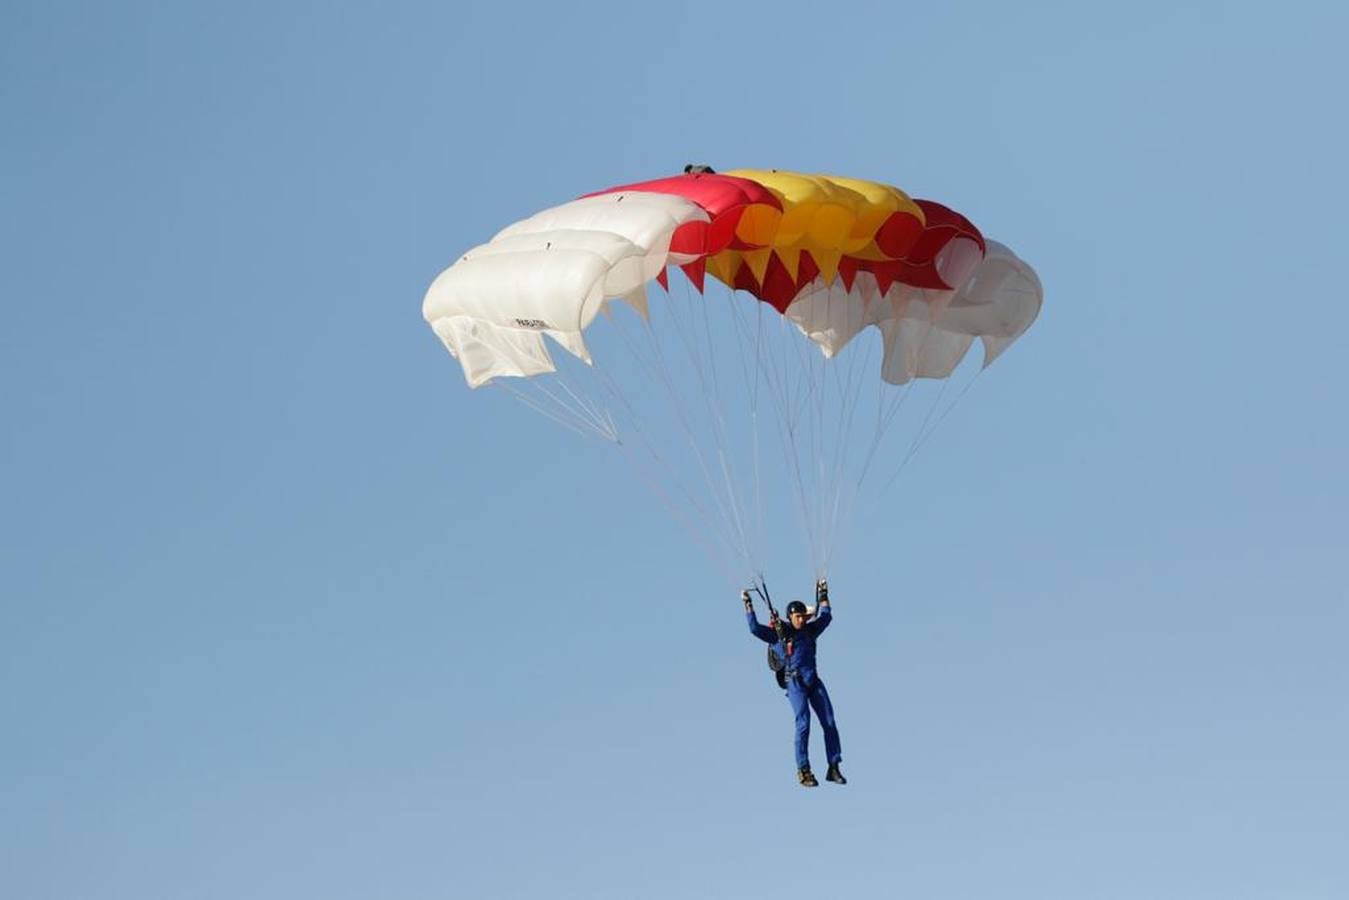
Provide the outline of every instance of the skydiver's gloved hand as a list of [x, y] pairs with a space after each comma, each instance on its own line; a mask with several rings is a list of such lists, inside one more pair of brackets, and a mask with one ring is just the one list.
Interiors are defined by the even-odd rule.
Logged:
[[746, 590], [742, 590], [741, 595], [745, 610], [748, 614], [753, 612], [753, 607], [749, 592]]
[[816, 586], [816, 602], [817, 606], [822, 603], [829, 603], [828, 585], [826, 581], [822, 579], [817, 581]]

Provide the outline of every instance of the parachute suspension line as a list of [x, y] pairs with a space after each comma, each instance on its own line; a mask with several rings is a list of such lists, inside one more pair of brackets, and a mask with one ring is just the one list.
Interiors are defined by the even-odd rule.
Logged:
[[[753, 447], [756, 507], [759, 534], [763, 536], [763, 523], [758, 412], [759, 398], [759, 387], [761, 371], [760, 364], [763, 333], [763, 317], [762, 304], [756, 303], [756, 328], [754, 382], [751, 405], [753, 428]], [[735, 299], [732, 293], [728, 292], [728, 301], [734, 306]], [[760, 577], [762, 581], [762, 571]]]
[[[815, 545], [808, 503], [800, 467], [797, 433], [799, 399], [802, 393], [799, 385], [800, 369], [788, 366], [786, 359], [786, 343], [790, 340], [789, 327], [785, 319], [779, 319], [778, 324], [784, 335], [776, 341], [776, 348], [770, 345], [768, 358], [773, 366], [771, 383], [778, 412], [780, 445], [796, 490], [800, 517], [812, 554]], [[797, 373], [795, 384], [792, 375], [793, 371]]]
[[913, 391], [919, 376], [917, 374], [921, 369], [929, 338], [935, 329], [935, 322], [930, 322], [920, 342], [916, 357], [912, 365], [912, 374], [906, 373], [908, 380], [886, 408], [884, 402], [884, 391], [880, 391], [880, 400], [878, 404], [878, 416], [874, 438], [865, 463], [857, 479], [857, 488], [861, 487], [875, 458], [875, 454], [889, 429]]
[[[647, 333], [657, 352], [657, 358], [662, 362], [664, 383], [679, 411], [678, 418], [684, 429], [687, 440], [703, 478], [706, 489], [714, 501], [720, 520], [727, 531], [726, 543], [731, 546], [735, 546], [736, 529], [733, 516], [728, 508], [727, 503], [708, 465], [704, 449], [694, 428], [688, 411], [684, 404], [678, 388], [665, 363], [665, 357], [659, 347], [659, 340], [652, 328], [648, 327]], [[671, 319], [676, 322], [675, 329], [679, 331], [676, 316], [672, 311]]]
[[[735, 575], [733, 565], [716, 542], [710, 542], [705, 539], [705, 531], [700, 531], [689, 519], [669, 495], [661, 486], [658, 479], [646, 466], [642, 465], [634, 453], [623, 454], [646, 485], [663, 503], [671, 514], [699, 546], [707, 553], [708, 557], [718, 568], [729, 584], [740, 584], [740, 579]], [[660, 460], [659, 456], [653, 453], [654, 458]], [[699, 506], [694, 503], [695, 509]]]
[[591, 400], [583, 396], [581, 391], [575, 388], [569, 383], [568, 379], [560, 370], [553, 373], [556, 383], [572, 400], [602, 432], [612, 442], [618, 442], [618, 437], [616, 427], [608, 410], [602, 410]]
[[792, 367], [797, 374], [794, 397], [798, 397], [794, 425], [810, 424], [812, 419], [815, 381], [813, 366], [814, 359], [805, 345], [805, 341], [798, 340], [799, 332], [787, 318], [783, 316], [782, 323], [783, 330], [789, 335], [785, 343], [792, 348], [796, 357], [796, 365]]
[[[738, 529], [706, 461], [705, 454], [695, 431], [687, 409], [672, 375], [658, 337], [647, 319], [644, 329], [660, 379], [675, 406], [677, 418], [683, 428], [686, 438], [703, 477], [706, 489], [714, 501], [721, 523], [725, 527], [727, 535], [723, 542], [728, 546], [737, 547], [735, 538]], [[672, 301], [665, 306], [687, 352], [688, 347], [675, 305]], [[688, 357], [695, 368], [701, 368], [691, 351]], [[738, 548], [740, 555], [744, 556], [743, 541]]]
[[[763, 346], [763, 304], [755, 299], [754, 306], [756, 311], [754, 349], [754, 365], [746, 363], [744, 350], [735, 354], [739, 360], [750, 405], [750, 414], [752, 437], [752, 462], [754, 474], [755, 534], [757, 540], [762, 541], [764, 533], [761, 481], [759, 424], [758, 417], [760, 378], [762, 373], [761, 354]], [[748, 345], [748, 326], [743, 320], [740, 304], [734, 290], [728, 287], [724, 294], [735, 332], [735, 346], [742, 349]]]
[[[687, 515], [662, 487], [654, 472], [639, 459], [635, 448], [621, 438], [617, 443], [624, 449], [625, 455], [644, 482], [662, 501], [671, 514], [704, 550], [733, 584], [739, 582], [718, 544], [706, 542], [704, 535], [706, 528], [701, 531], [693, 526]], [[604, 370], [597, 368], [596, 373], [601, 383], [609, 393], [626, 411], [634, 433], [657, 466], [665, 467], [670, 476], [670, 480], [693, 510], [706, 522], [713, 521], [703, 506], [675, 475], [674, 466], [657, 451], [641, 424], [641, 418], [631, 404]]]
[[[716, 521], [678, 479], [671, 479], [691, 509], [703, 518], [703, 529], [695, 528], [688, 515], [662, 486], [649, 465], [643, 463], [633, 445], [620, 437], [618, 426], [609, 410], [602, 409], [560, 371], [527, 379], [521, 386], [516, 386], [510, 378], [493, 379], [489, 384], [508, 394], [543, 417], [584, 438], [599, 438], [622, 447], [625, 455], [639, 477], [665, 505], [674, 519], [683, 526], [732, 585], [742, 583], [741, 577], [733, 574], [734, 567], [719, 547], [732, 547], [736, 544], [730, 535], [717, 537], [714, 544], [707, 540], [709, 524], [713, 535], [717, 533]], [[642, 427], [639, 415], [603, 368], [595, 367], [591, 370], [613, 400], [626, 410], [631, 432], [640, 437], [642, 445], [653, 460], [673, 473], [673, 466], [657, 452]], [[628, 335], [621, 329], [616, 329], [635, 358], [654, 376], [649, 363], [636, 352]], [[552, 390], [546, 383], [552, 381]]]
[[867, 457], [856, 481], [856, 486], [860, 489], [868, 473], [883, 440], [891, 424], [913, 391], [917, 379], [911, 378], [908, 382], [895, 393], [896, 397], [892, 398], [888, 408], [885, 404], [885, 390], [879, 389], [878, 414], [873, 437]]
[[901, 390], [894, 393], [885, 406], [883, 416], [877, 421], [876, 432], [876, 438], [878, 442], [882, 441], [910, 397], [915, 392], [919, 377], [916, 373], [920, 370], [926, 345], [927, 333], [920, 343], [917, 358], [912, 365], [913, 372], [905, 372], [906, 381]]
[[[860, 404], [862, 381], [869, 369], [875, 343], [864, 328], [845, 349], [850, 355], [847, 379], [840, 399], [842, 409], [835, 441], [831, 497], [829, 503], [829, 516], [822, 577], [827, 577], [834, 548], [838, 539], [839, 517], [845, 486], [844, 476], [852, 447], [846, 442], [846, 436], [851, 433], [856, 411]], [[866, 342], [865, 352], [859, 368], [859, 355], [853, 342], [860, 338]]]
[[[822, 547], [816, 549], [816, 567], [813, 575], [818, 580], [821, 576], [819, 555], [824, 542], [821, 517], [821, 502], [824, 476], [822, 447], [825, 398], [827, 380], [829, 372], [819, 348], [808, 346], [806, 341], [798, 341], [808, 359], [808, 373], [810, 377], [811, 425], [808, 444], [811, 456], [809, 469], [814, 479], [813, 488], [810, 494], [812, 501], [816, 535]], [[831, 303], [827, 299], [826, 308]]]
[[[807, 480], [802, 472], [802, 451], [797, 439], [798, 428], [809, 407], [810, 396], [806, 390], [809, 362], [809, 358], [804, 358], [793, 326], [784, 315], [779, 322], [786, 335], [780, 343], [791, 346], [797, 357], [798, 366], [792, 367], [800, 374], [793, 383], [787, 377], [786, 345], [782, 350], [780, 386], [784, 392], [782, 405], [787, 441], [784, 448], [797, 490], [799, 504], [812, 558], [812, 569], [818, 572], [820, 568], [818, 556], [819, 539], [807, 492]], [[793, 393], [789, 396], [786, 392], [789, 388]], [[805, 460], [809, 471], [809, 460]]]
[[[817, 580], [823, 576], [822, 557], [827, 538], [824, 533], [823, 502], [826, 481], [824, 445], [825, 441], [825, 423], [829, 381], [832, 370], [821, 349], [806, 337], [796, 341], [796, 345], [805, 356], [806, 372], [809, 376], [808, 409], [810, 428], [808, 446], [809, 451], [808, 470], [813, 480], [810, 494], [817, 546], [812, 554], [814, 559], [814, 576]], [[833, 290], [826, 295], [826, 322], [832, 321], [830, 314], [833, 302]]]
[[[722, 547], [734, 546], [732, 535], [720, 531], [728, 525], [723, 511], [712, 514], [698, 500], [679, 476], [677, 467], [656, 450], [655, 446], [642, 427], [640, 416], [614, 381], [598, 366], [596, 371], [604, 385], [626, 410], [633, 427], [651, 458], [667, 473], [668, 479], [679, 491], [692, 509], [702, 518], [704, 532], [710, 528], [716, 536], [718, 545]], [[661, 382], [668, 391], [686, 435], [697, 451], [696, 444], [682, 406], [681, 398], [675, 389], [668, 368], [654, 360], [662, 357], [658, 343], [650, 330], [648, 346], [655, 353], [649, 358], [639, 351], [637, 344], [616, 320], [614, 329], [631, 355], [647, 372], [653, 381]], [[668, 502], [668, 494], [659, 487], [658, 479], [648, 484]], [[674, 504], [667, 503], [683, 525], [687, 520]], [[719, 551], [712, 554], [717, 563], [729, 572]], [[691, 528], [699, 537], [697, 542], [706, 547], [700, 532]], [[719, 499], [709, 483], [709, 489], [714, 502]]]
[[941, 401], [950, 383], [949, 376], [942, 379], [942, 383], [933, 401], [929, 406], [916, 432], [912, 443], [903, 460], [909, 459], [919, 443], [920, 438], [927, 428]]
[[[915, 434], [914, 440], [902, 460], [900, 467], [901, 469], [914, 454], [922, 441], [923, 436], [950, 383], [949, 375], [942, 379], [942, 385], [932, 403], [925, 414]], [[938, 327], [940, 315], [929, 321], [928, 327], [921, 342], [915, 367], [914, 382], [919, 377], [916, 373], [921, 372], [923, 359], [928, 344], [928, 340]], [[881, 492], [899, 475], [897, 471], [894, 476], [886, 483]], [[888, 429], [890, 422], [887, 420], [886, 427]]]
[[[864, 325], [839, 351], [848, 355], [846, 374], [833, 372], [838, 401], [833, 431], [833, 447], [828, 449], [832, 454], [832, 462], [827, 468], [829, 479], [822, 501], [824, 520], [825, 544], [823, 554], [823, 568], [820, 577], [827, 577], [838, 535], [840, 500], [843, 488], [844, 474], [852, 448], [847, 439], [862, 392], [862, 379], [869, 368], [872, 347], [868, 326]], [[865, 341], [866, 346], [865, 355], [858, 349], [857, 340]], [[833, 366], [841, 366], [836, 356]], [[859, 358], [862, 364], [859, 371]]]
[[[786, 354], [785, 349], [778, 351], [773, 346], [776, 342], [769, 340], [763, 346], [764, 351], [756, 357], [757, 364], [764, 377], [767, 393], [776, 414], [774, 418], [781, 448], [788, 468], [792, 474], [797, 495], [798, 512], [813, 554], [815, 545], [811, 529], [811, 523], [801, 475], [792, 406], [789, 394], [790, 385], [785, 360], [779, 357]], [[762, 301], [753, 300], [759, 307], [757, 313], [762, 327]], [[787, 328], [784, 318], [782, 328]]]
[[[656, 334], [648, 321], [646, 331], [654, 358], [658, 361], [664, 385], [674, 401], [690, 447], [702, 473], [707, 490], [712, 495], [718, 511], [730, 537], [726, 544], [736, 547], [748, 567], [753, 567], [739, 509], [739, 500], [730, 486], [728, 477], [723, 468], [722, 488], [718, 486], [718, 481], [707, 461], [707, 455], [693, 426], [689, 411], [683, 402]], [[707, 375], [696, 342], [689, 338], [691, 327], [682, 320], [676, 300], [672, 297], [667, 307], [672, 324], [690, 364], [696, 373], [707, 412], [714, 426], [713, 430], [720, 460], [725, 460], [725, 440], [717, 428], [718, 414], [712, 407], [710, 394], [706, 387]], [[691, 304], [691, 295], [686, 282], [685, 298]]]
[[[584, 437], [597, 437], [610, 442], [617, 442], [617, 434], [612, 420], [606, 415], [602, 415], [590, 405], [576, 398], [577, 405], [574, 406], [545, 387], [540, 378], [529, 379], [530, 387], [550, 400], [551, 404], [520, 389], [509, 383], [509, 378], [494, 379], [489, 383], [508, 393], [548, 419]], [[559, 385], [575, 398], [575, 394], [559, 381]]]
[[[823, 515], [823, 500], [825, 479], [823, 441], [828, 378], [831, 370], [820, 348], [801, 335], [799, 329], [793, 329], [793, 345], [797, 350], [806, 387], [804, 410], [808, 430], [806, 470], [811, 480], [807, 495], [811, 502], [814, 573], [817, 579], [823, 576], [821, 556], [825, 542]], [[828, 314], [833, 302], [832, 288], [826, 298], [826, 321], [831, 321]]]
[[488, 385], [509, 394], [522, 403], [544, 417], [584, 438], [590, 438], [596, 436], [593, 430], [587, 430], [584, 423], [571, 422], [557, 412], [512, 386], [511, 387], [504, 378], [491, 380]]
[[[753, 569], [754, 553], [754, 543], [745, 525], [745, 516], [743, 505], [728, 448], [725, 408], [716, 362], [716, 350], [713, 345], [708, 308], [709, 304], [706, 295], [700, 295], [697, 304], [702, 313], [704, 335], [707, 343], [709, 367], [712, 375], [713, 394], [709, 401], [716, 414], [714, 425], [718, 441], [718, 449], [722, 471], [728, 494], [732, 500], [747, 564]], [[686, 282], [685, 292], [692, 302], [692, 294]]]
[[[689, 333], [697, 327], [693, 320], [697, 315], [691, 310], [695, 303], [689, 282], [684, 282], [684, 299], [690, 307], [688, 329], [674, 316], [677, 331], [697, 375], [701, 393], [716, 445], [716, 451], [731, 522], [738, 537], [741, 554], [749, 568], [753, 568], [753, 560], [744, 526], [740, 500], [728, 465], [724, 418], [721, 409], [720, 390], [715, 368], [715, 351], [712, 345], [705, 300], [701, 295], [697, 301], [702, 310], [708, 350], [707, 367], [703, 365], [700, 346], [696, 338]], [[707, 369], [712, 371], [712, 390], [709, 391]]]
[[[891, 425], [911, 394], [918, 379], [917, 374], [921, 369], [929, 338], [935, 329], [935, 323], [930, 323], [921, 340], [912, 367], [913, 374], [906, 373], [908, 380], [890, 401], [887, 409], [884, 381], [877, 388], [877, 419], [874, 433], [860, 471], [850, 490], [850, 495], [843, 508], [842, 518], [846, 523], [852, 515], [866, 479], [876, 458], [877, 453]], [[878, 497], [882, 492], [877, 492]]]
[[843, 368], [843, 361], [835, 357], [833, 378], [837, 399], [837, 413], [833, 420], [832, 436], [833, 446], [827, 449], [833, 459], [826, 467], [829, 477], [821, 501], [824, 520], [825, 544], [823, 552], [824, 568], [820, 577], [826, 578], [837, 536], [839, 498], [842, 485], [842, 477], [849, 450], [846, 439], [849, 424], [861, 393], [861, 386], [856, 380], [858, 360], [861, 353], [854, 342], [859, 339], [866, 340], [864, 325], [840, 351], [848, 356], [846, 368], [841, 374], [837, 369]]
[[808, 340], [799, 338], [799, 330], [787, 326], [799, 361], [800, 383], [802, 389], [801, 410], [798, 422], [805, 430], [802, 462], [804, 466], [803, 488], [810, 506], [813, 572], [818, 576], [821, 565], [819, 556], [823, 540], [820, 531], [819, 502], [821, 473], [819, 462], [819, 447], [821, 428], [823, 381], [821, 361], [815, 347], [809, 345]]
[[[749, 521], [751, 537], [751, 549], [759, 545], [763, 538], [763, 522], [760, 483], [758, 417], [758, 369], [749, 365], [746, 361], [744, 349], [748, 344], [739, 307], [733, 292], [727, 291], [724, 296], [735, 334], [734, 346], [740, 350], [733, 354], [737, 360], [750, 409], [750, 424], [752, 444], [752, 463], [754, 475], [754, 516]], [[756, 335], [754, 347], [756, 358], [761, 342]], [[754, 376], [751, 382], [751, 370]]]
[[[923, 430], [921, 427], [912, 445], [893, 474], [884, 484], [878, 493], [883, 494], [894, 484], [909, 462], [926, 443], [946, 418], [970, 390], [983, 371], [981, 367], [965, 384], [961, 391], [953, 398], [929, 429]], [[943, 393], [949, 381], [949, 376], [943, 387]]]

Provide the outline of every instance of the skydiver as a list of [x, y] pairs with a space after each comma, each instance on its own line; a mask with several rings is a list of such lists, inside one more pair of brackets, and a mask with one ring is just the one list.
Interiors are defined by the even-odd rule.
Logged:
[[778, 659], [784, 663], [778, 681], [784, 686], [795, 716], [795, 752], [798, 781], [802, 786], [813, 787], [819, 785], [810, 768], [808, 753], [811, 707], [823, 728], [828, 766], [826, 780], [839, 784], [847, 784], [840, 770], [841, 752], [838, 732], [829, 695], [816, 669], [816, 640], [832, 620], [827, 584], [823, 579], [816, 584], [817, 614], [811, 622], [805, 604], [796, 599], [786, 606], [787, 622], [782, 622], [773, 612], [772, 627], [759, 624], [748, 590], [741, 593], [750, 632], [757, 638], [771, 645]]

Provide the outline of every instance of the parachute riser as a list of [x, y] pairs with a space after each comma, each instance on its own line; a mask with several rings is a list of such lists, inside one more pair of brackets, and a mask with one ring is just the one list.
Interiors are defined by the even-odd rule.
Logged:
[[780, 640], [786, 644], [789, 656], [791, 652], [791, 647], [784, 623], [773, 604], [765, 581], [760, 577], [748, 590], [758, 594], [768, 609], [770, 616], [770, 625], [778, 636]]

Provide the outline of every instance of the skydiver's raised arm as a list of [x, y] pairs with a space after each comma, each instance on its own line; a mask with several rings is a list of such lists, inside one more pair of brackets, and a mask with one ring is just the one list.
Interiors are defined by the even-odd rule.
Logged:
[[813, 633], [817, 636], [823, 632], [832, 621], [832, 609], [829, 598], [827, 582], [822, 580], [817, 582], [816, 589], [817, 612], [814, 621], [810, 623]]
[[754, 610], [748, 591], [741, 591], [741, 598], [744, 604], [748, 627], [753, 636], [768, 644], [776, 644], [778, 639], [773, 629], [760, 623]]

